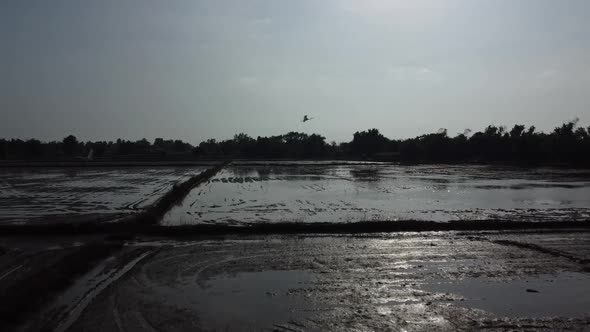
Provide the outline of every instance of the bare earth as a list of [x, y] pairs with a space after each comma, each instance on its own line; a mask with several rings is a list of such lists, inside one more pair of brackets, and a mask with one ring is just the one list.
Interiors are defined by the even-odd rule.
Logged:
[[[39, 314], [32, 314], [22, 331], [35, 331], [47, 328], [59, 331], [430, 331], [590, 331], [590, 234], [584, 231], [560, 232], [444, 232], [343, 236], [275, 236], [217, 239], [168, 240], [143, 238], [127, 243], [124, 249], [100, 264], [59, 296]], [[23, 247], [26, 240], [0, 239], [0, 245], [9, 250], [0, 259], [0, 278], [16, 278], [23, 267], [11, 272], [22, 263], [9, 264], [15, 257], [40, 250], [40, 244]]]

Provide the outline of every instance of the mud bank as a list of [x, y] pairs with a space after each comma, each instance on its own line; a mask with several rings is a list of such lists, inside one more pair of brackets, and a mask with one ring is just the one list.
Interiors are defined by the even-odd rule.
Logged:
[[131, 238], [142, 235], [153, 236], [163, 236], [175, 238], [247, 235], [280, 235], [297, 234], [301, 235], [318, 234], [326, 235], [333, 234], [358, 234], [381, 233], [445, 231], [487, 231], [500, 230], [563, 231], [590, 232], [590, 221], [528, 222], [498, 221], [486, 221], [432, 222], [412, 220], [402, 221], [381, 221], [346, 223], [314, 223], [310, 224], [292, 222], [233, 226], [229, 225], [210, 225], [163, 226], [151, 224], [158, 218], [153, 215], [138, 220], [144, 222], [135, 222], [139, 219], [131, 218], [127, 222], [113, 223], [100, 223], [39, 225], [26, 225], [12, 226], [0, 225], [0, 234], [5, 237], [12, 236], [37, 236], [42, 238], [49, 236], [84, 236], [101, 235], [118, 238]]
[[293, 222], [271, 223], [258, 223], [238, 226], [222, 225], [196, 225], [174, 226], [155, 226], [136, 230], [140, 234], [164, 235], [173, 236], [218, 235], [294, 234], [358, 234], [392, 232], [418, 232], [441, 231], [455, 231], [514, 230], [540, 230], [577, 229], [583, 232], [590, 231], [590, 221], [529, 222], [483, 220], [443, 222], [434, 222], [414, 220], [406, 221], [379, 221], [344, 223], [301, 223]]
[[285, 331], [545, 331], [567, 330], [581, 331], [590, 326], [590, 281], [583, 258], [590, 254], [590, 239], [587, 233], [569, 232], [552, 233], [500, 232], [452, 232], [442, 232], [321, 236], [252, 236], [200, 241], [148, 238], [126, 243], [125, 251], [139, 249], [153, 251], [125, 274], [93, 296], [75, 320], [69, 322], [65, 331], [227, 331], [262, 330]]
[[203, 182], [207, 181], [217, 174], [222, 169], [230, 162], [225, 162], [214, 167], [210, 168], [191, 178], [181, 183], [175, 184], [170, 190], [157, 200], [154, 204], [138, 215], [123, 221], [124, 223], [133, 224], [149, 225], [158, 223], [164, 215], [167, 212], [178, 202], [185, 198], [193, 188]]
[[111, 167], [115, 168], [122, 167], [167, 167], [214, 166], [219, 163], [219, 161], [207, 160], [202, 161], [84, 161], [44, 162], [12, 162], [10, 161], [0, 162], [0, 168], [46, 168], [50, 167], [55, 168], [69, 168], [86, 167], [90, 168], [103, 167]]

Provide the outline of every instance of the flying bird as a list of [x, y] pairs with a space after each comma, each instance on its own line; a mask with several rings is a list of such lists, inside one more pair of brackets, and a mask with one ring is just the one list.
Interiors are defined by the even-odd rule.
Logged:
[[305, 115], [302, 122], [304, 122], [304, 123], [313, 119], [312, 117], [307, 117], [309, 116]]

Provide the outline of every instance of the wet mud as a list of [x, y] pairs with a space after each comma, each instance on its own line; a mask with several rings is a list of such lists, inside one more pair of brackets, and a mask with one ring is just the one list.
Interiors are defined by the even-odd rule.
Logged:
[[99, 262], [120, 250], [122, 244], [118, 243], [99, 242], [85, 243], [74, 242], [65, 247], [57, 245], [33, 249], [33, 247], [23, 249], [20, 245], [16, 247], [8, 246], [4, 254], [0, 256], [0, 313], [0, 330], [5, 330], [18, 325], [22, 322], [27, 320], [26, 316], [33, 314], [77, 281], [80, 276], [93, 268]]
[[128, 243], [126, 248], [158, 249], [94, 297], [66, 331], [387, 331], [551, 331], [562, 330], [583, 331], [590, 326], [590, 285], [584, 262], [528, 248], [503, 244], [497, 241], [522, 241], [563, 253], [584, 256], [590, 248], [586, 233], [474, 232], [433, 232], [346, 236], [265, 236], [192, 241], [149, 239]]

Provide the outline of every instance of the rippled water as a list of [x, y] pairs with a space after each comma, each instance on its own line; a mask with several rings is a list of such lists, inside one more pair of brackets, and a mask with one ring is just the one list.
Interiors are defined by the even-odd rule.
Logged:
[[564, 272], [553, 275], [544, 275], [513, 280], [502, 281], [483, 278], [471, 278], [453, 281], [445, 280], [431, 281], [423, 286], [426, 290], [442, 293], [452, 293], [463, 297], [463, 301], [454, 302], [455, 305], [487, 311], [502, 317], [532, 317], [536, 318], [560, 316], [565, 317], [583, 317], [588, 316], [590, 305], [590, 278], [586, 273], [570, 272]]
[[533, 222], [551, 220], [590, 220], [590, 172], [579, 170], [566, 170], [545, 168], [527, 169], [505, 167], [432, 165], [426, 166], [402, 166], [386, 164], [322, 165], [309, 163], [302, 165], [252, 165], [230, 166], [221, 172], [208, 183], [193, 190], [181, 204], [170, 211], [163, 220], [163, 224], [170, 225], [209, 223], [241, 224], [283, 222], [346, 222], [380, 220], [402, 220], [407, 219], [443, 221], [460, 220], [520, 220]]
[[0, 169], [0, 223], [48, 222], [83, 221], [101, 216], [105, 217], [134, 212], [152, 203], [172, 186], [175, 182], [184, 180], [203, 171], [205, 167], [163, 168], [142, 168], [70, 168], [64, 169], [54, 168]]

